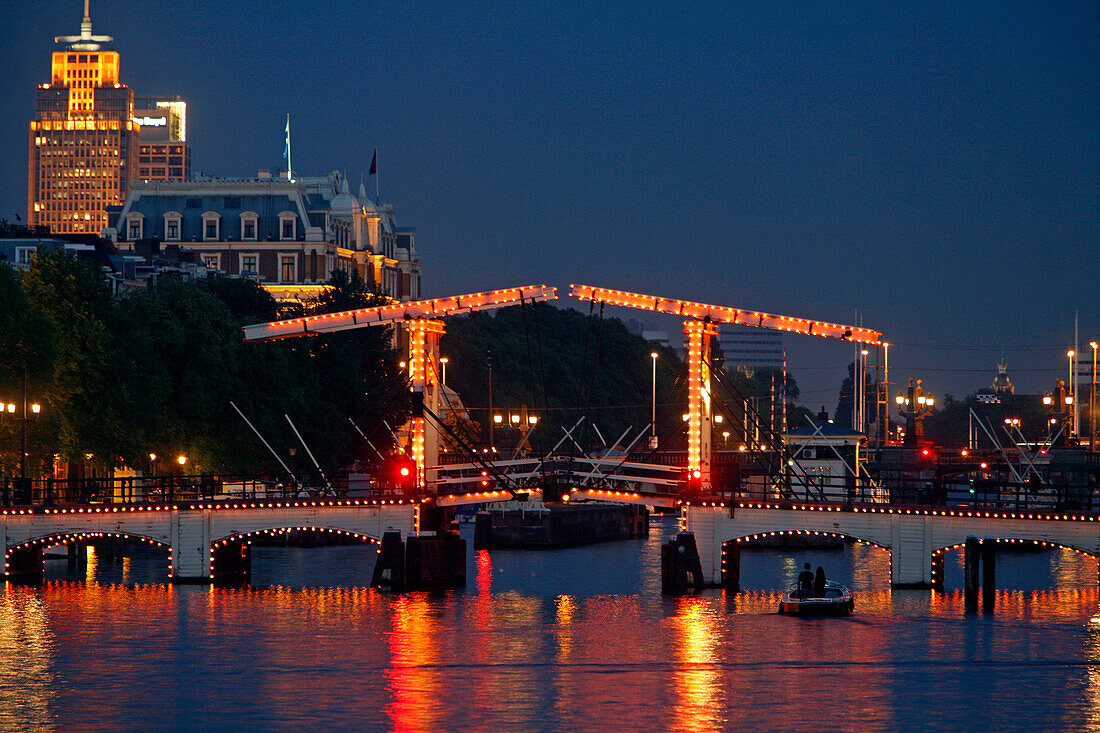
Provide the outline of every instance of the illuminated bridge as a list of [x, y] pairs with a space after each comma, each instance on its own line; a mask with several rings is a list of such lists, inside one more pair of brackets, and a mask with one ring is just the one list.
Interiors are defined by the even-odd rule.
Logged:
[[0, 511], [0, 526], [5, 548], [4, 572], [7, 579], [36, 580], [43, 572], [43, 552], [52, 547], [75, 546], [108, 538], [146, 544], [165, 549], [168, 576], [175, 582], [208, 583], [220, 578], [239, 579], [248, 575], [251, 543], [261, 537], [286, 532], [313, 533], [381, 545], [387, 534], [406, 539], [420, 530], [421, 506], [419, 502], [348, 500], [292, 500], [286, 501], [196, 502], [192, 503], [10, 508]]

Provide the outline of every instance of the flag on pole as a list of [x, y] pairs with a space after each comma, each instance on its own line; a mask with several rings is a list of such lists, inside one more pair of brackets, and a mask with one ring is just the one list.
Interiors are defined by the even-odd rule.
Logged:
[[285, 144], [283, 153], [283, 157], [289, 160], [290, 152], [290, 123], [289, 114], [287, 114], [287, 117], [285, 129]]
[[377, 171], [377, 148], [375, 148], [369, 170], [369, 175], [376, 175]]

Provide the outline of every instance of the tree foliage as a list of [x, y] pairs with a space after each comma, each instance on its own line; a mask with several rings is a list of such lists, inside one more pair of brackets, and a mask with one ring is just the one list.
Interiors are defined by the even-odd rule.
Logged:
[[[15, 402], [26, 367], [29, 398], [43, 404], [42, 416], [31, 424], [28, 446], [34, 468], [45, 469], [53, 459], [78, 460], [90, 455], [102, 467], [150, 468], [150, 453], [163, 462], [181, 454], [189, 457], [189, 470], [228, 473], [279, 470], [278, 462], [231, 406], [235, 403], [286, 462], [296, 447], [296, 471], [313, 472], [285, 415], [290, 417], [322, 466], [329, 473], [361, 453], [365, 445], [347, 419], [352, 418], [367, 430], [404, 420], [408, 393], [398, 372], [389, 328], [368, 328], [350, 332], [267, 343], [243, 342], [241, 326], [287, 315], [320, 313], [378, 304], [383, 301], [357, 278], [338, 274], [316, 301], [287, 310], [251, 280], [217, 277], [189, 283], [161, 280], [156, 288], [113, 300], [99, 272], [87, 263], [59, 252], [37, 256], [28, 272], [16, 273], [0, 263], [0, 397]], [[0, 469], [12, 472], [17, 464], [15, 421], [0, 422]]]
[[[610, 444], [630, 426], [632, 436], [650, 422], [652, 378], [651, 351], [658, 350], [657, 371], [658, 424], [665, 423], [671, 414], [681, 412], [669, 403], [681, 362], [673, 350], [655, 346], [629, 331], [619, 319], [590, 317], [571, 309], [561, 309], [542, 303], [450, 318], [441, 343], [442, 353], [449, 358], [448, 386], [456, 390], [480, 427], [482, 438], [488, 440], [491, 415], [489, 408], [489, 362], [492, 366], [492, 413], [503, 415], [519, 412], [525, 406], [541, 419], [531, 438], [535, 450], [548, 449], [581, 417], [587, 415]], [[494, 441], [503, 447], [515, 444], [517, 436], [507, 427], [494, 427]], [[594, 430], [586, 433], [589, 444], [602, 445]]]

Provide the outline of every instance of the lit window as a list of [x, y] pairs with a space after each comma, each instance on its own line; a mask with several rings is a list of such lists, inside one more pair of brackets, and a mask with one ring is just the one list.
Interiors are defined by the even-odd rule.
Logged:
[[281, 262], [280, 273], [280, 282], [294, 282], [296, 278], [296, 273], [295, 256], [282, 256], [280, 262]]
[[204, 266], [210, 269], [220, 269], [220, 254], [202, 254], [202, 261]]

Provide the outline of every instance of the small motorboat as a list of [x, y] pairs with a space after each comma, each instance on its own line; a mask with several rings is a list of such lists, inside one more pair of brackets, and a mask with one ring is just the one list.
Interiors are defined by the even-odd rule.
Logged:
[[778, 613], [782, 614], [804, 616], [847, 616], [854, 610], [854, 597], [847, 587], [827, 581], [822, 595], [817, 595], [812, 591], [799, 590], [797, 586], [790, 589], [781, 602]]

